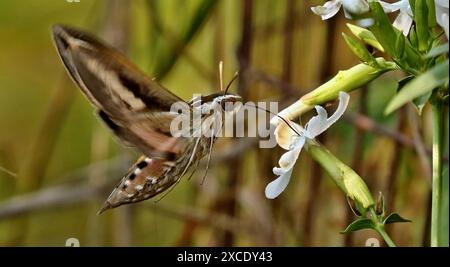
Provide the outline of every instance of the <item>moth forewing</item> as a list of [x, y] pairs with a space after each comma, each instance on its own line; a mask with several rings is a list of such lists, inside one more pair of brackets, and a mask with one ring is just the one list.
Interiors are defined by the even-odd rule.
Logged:
[[72, 77], [93, 104], [97, 107], [102, 109], [110, 115], [117, 116], [124, 116], [134, 112], [145, 112], [149, 110], [155, 111], [162, 110], [169, 110], [171, 105], [178, 101], [184, 101], [150, 78], [141, 71], [123, 55], [119, 52], [86, 33], [76, 29], [65, 26], [57, 25], [53, 27], [53, 36], [59, 54], [64, 64]]

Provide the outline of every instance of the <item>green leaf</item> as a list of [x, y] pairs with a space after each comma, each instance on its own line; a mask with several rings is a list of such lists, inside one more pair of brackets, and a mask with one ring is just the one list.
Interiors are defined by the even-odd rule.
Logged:
[[344, 39], [347, 44], [347, 45], [358, 58], [362, 61], [375, 68], [379, 68], [380, 67], [375, 59], [370, 53], [367, 49], [365, 45], [364, 45], [354, 38], [349, 36], [344, 33], [342, 33]]
[[409, 0], [410, 6], [414, 16], [415, 16], [415, 4], [416, 0]]
[[398, 33], [396, 42], [395, 47], [395, 49], [397, 57], [400, 59], [403, 57], [405, 50], [405, 38], [403, 34], [399, 34]]
[[373, 221], [369, 219], [365, 218], [363, 219], [357, 219], [347, 226], [345, 230], [341, 231], [342, 234], [350, 232], [352, 232], [364, 229], [375, 229], [375, 225]]
[[384, 225], [394, 223], [396, 223], [411, 222], [411, 220], [406, 219], [400, 216], [400, 215], [396, 213], [392, 213], [386, 217], [383, 222]]
[[427, 50], [428, 48], [429, 35], [428, 22], [428, 9], [426, 4], [426, 0], [416, 0], [415, 5], [415, 13], [414, 15], [418, 40], [418, 47], [419, 51], [423, 52]]
[[384, 49], [372, 32], [364, 28], [348, 23], [347, 22], [347, 26], [354, 35], [367, 44], [384, 53]]
[[414, 79], [414, 76], [412, 75], [408, 75], [410, 76], [407, 76], [398, 81], [397, 93], [401, 91], [402, 88], [412, 80]]
[[[398, 38], [405, 38], [401, 32], [393, 27], [388, 17], [385, 13], [381, 5], [376, 1], [369, 2], [373, 17], [375, 21], [373, 25], [369, 27], [370, 30], [385, 50], [385, 52], [394, 58], [395, 60], [402, 68], [410, 73], [418, 73], [417, 70], [423, 67], [423, 63], [419, 54], [407, 40], [398, 40]], [[404, 49], [396, 49], [396, 43], [399, 47], [403, 47], [403, 43], [405, 44]]]
[[373, 25], [369, 27], [369, 28], [379, 42], [388, 54], [395, 56], [395, 45], [397, 38], [397, 34], [390, 21], [388, 17], [385, 13], [381, 5], [377, 2], [369, 2], [370, 8], [372, 12], [373, 17], [375, 21]]
[[404, 87], [390, 102], [387, 107], [385, 111], [386, 115], [397, 109], [401, 106], [410, 101], [418, 97], [428, 93], [432, 91], [432, 90], [441, 86], [448, 82], [449, 78], [448, 74], [449, 70], [449, 61], [447, 60], [440, 63], [414, 79], [406, 85]]
[[436, 17], [435, 4], [435, 0], [426, 0], [427, 5], [428, 9], [428, 27], [435, 27], [437, 23], [436, 22]]
[[449, 43], [446, 43], [441, 45], [433, 47], [428, 53], [426, 56], [426, 58], [430, 58], [441, 55], [441, 54], [448, 53], [449, 51]]
[[420, 116], [424, 107], [428, 101], [432, 94], [432, 92], [429, 92], [413, 100], [413, 103], [416, 108], [417, 111]]
[[410, 30], [409, 35], [409, 39], [411, 43], [412, 46], [416, 48], [418, 47], [418, 43], [416, 30], [414, 25], [413, 25]]
[[[428, 93], [423, 95], [413, 100], [413, 103], [419, 115], [421, 115], [423, 108], [429, 99], [431, 95], [431, 92]], [[400, 80], [398, 83], [397, 93], [408, 83], [415, 78], [411, 75]]]

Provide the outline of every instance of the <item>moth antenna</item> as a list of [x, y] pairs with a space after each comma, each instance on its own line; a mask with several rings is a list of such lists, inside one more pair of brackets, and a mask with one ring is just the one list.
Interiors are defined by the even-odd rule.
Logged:
[[224, 96], [228, 91], [229, 89], [232, 84], [237, 78], [239, 76], [239, 72], [235, 72], [234, 76], [233, 77], [229, 83], [228, 84], [224, 92]]
[[220, 87], [220, 91], [222, 92], [224, 88], [223, 87], [223, 61], [220, 61], [219, 64], [219, 73]]
[[285, 124], [298, 135], [300, 136], [300, 133], [292, 127], [288, 121], [284, 118], [277, 114], [272, 112], [271, 111], [264, 108], [260, 107], [256, 105], [249, 105], [247, 103], [243, 105], [246, 105], [260, 109], [266, 112], [278, 117], [279, 118], [285, 123], [287, 123]]

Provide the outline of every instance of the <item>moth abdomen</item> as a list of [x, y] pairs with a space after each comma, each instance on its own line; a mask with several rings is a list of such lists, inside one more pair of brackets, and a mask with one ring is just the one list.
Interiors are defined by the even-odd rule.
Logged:
[[127, 174], [116, 187], [105, 202], [99, 213], [101, 213], [108, 209], [117, 207], [124, 204], [139, 202], [150, 198], [156, 195], [173, 184], [171, 180], [167, 179], [166, 174], [172, 167], [168, 166], [163, 160], [150, 158], [143, 156], [132, 166]]

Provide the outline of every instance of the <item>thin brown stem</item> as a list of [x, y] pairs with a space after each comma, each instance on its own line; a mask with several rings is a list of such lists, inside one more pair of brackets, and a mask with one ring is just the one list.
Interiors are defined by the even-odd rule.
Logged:
[[[387, 205], [387, 209], [390, 213], [395, 210], [395, 197], [397, 194], [397, 186], [396, 184], [397, 180], [397, 176], [400, 164], [402, 145], [398, 142], [394, 142], [394, 149], [392, 153], [391, 163], [388, 169], [389, 171], [386, 188], [387, 195], [386, 200]], [[405, 131], [406, 124], [407, 122], [407, 118], [406, 107], [404, 107], [398, 112], [398, 117], [397, 132], [401, 132]]]
[[293, 32], [291, 29], [295, 20], [294, 21], [295, 7], [295, 0], [287, 0], [286, 5], [284, 28], [284, 37], [283, 60], [283, 75], [282, 80], [287, 83], [291, 83], [292, 63], [292, 53], [294, 37]]
[[[362, 174], [363, 170], [363, 146], [365, 133], [362, 129], [356, 128], [355, 137], [355, 142], [353, 152], [352, 168], [357, 173]], [[361, 114], [367, 114], [367, 88], [362, 88], [360, 92], [360, 96], [358, 100], [358, 112]], [[353, 233], [349, 232], [344, 237], [344, 246], [349, 247], [353, 245], [353, 237], [354, 237]], [[346, 225], [349, 225], [353, 221], [354, 215], [351, 209], [347, 209], [346, 216]]]

